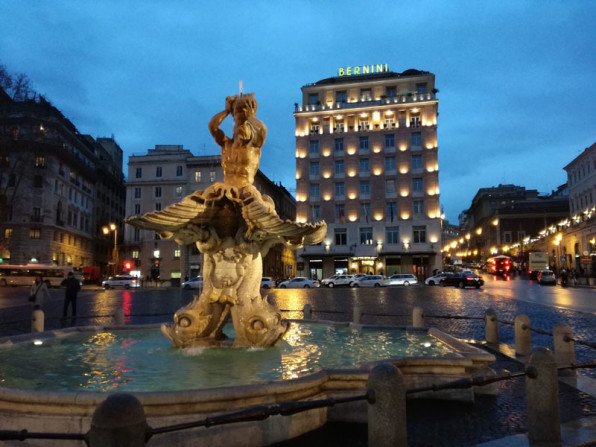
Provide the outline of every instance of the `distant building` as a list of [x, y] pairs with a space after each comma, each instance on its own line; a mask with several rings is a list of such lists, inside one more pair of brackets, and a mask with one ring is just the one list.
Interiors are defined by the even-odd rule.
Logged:
[[[154, 149], [149, 149], [146, 155], [137, 155], [129, 157], [126, 191], [126, 216], [140, 215], [156, 210], [160, 210], [180, 201], [186, 196], [197, 190], [204, 190], [215, 182], [223, 182], [223, 172], [220, 155], [195, 156], [181, 145], [156, 145]], [[202, 271], [203, 259], [195, 245], [181, 246], [171, 239], [162, 239], [153, 231], [141, 229], [127, 225], [125, 232], [125, 248], [124, 255], [133, 262], [132, 274], [146, 278], [155, 273], [163, 280], [182, 279], [199, 275]], [[295, 201], [285, 188], [270, 181], [262, 172], [258, 171], [255, 177], [255, 187], [263, 194], [269, 195], [273, 200], [280, 217], [295, 220]], [[281, 245], [273, 247], [263, 261], [263, 275], [279, 277], [288, 276], [288, 272], [295, 271], [296, 263], [294, 253]]]
[[508, 254], [523, 259], [525, 250], [524, 246], [530, 239], [538, 237], [543, 230], [549, 226], [555, 224], [568, 217], [569, 213], [569, 203], [565, 185], [548, 195], [539, 194], [537, 190], [529, 190], [522, 186], [510, 185], [499, 185], [498, 187], [480, 188], [472, 201], [471, 207], [464, 212], [463, 225], [457, 247], [453, 249], [452, 254], [459, 253], [471, 260], [485, 260], [492, 255], [501, 254]]
[[388, 71], [386, 65], [342, 68], [338, 76], [322, 80], [302, 87], [302, 103], [295, 106], [296, 133], [296, 177], [297, 221], [302, 222], [325, 220], [328, 226], [327, 238], [320, 245], [306, 247], [299, 251], [299, 275], [320, 278], [341, 272], [389, 274], [414, 271], [421, 280], [441, 265], [441, 216], [439, 198], [437, 127], [438, 107], [434, 74], [413, 69], [398, 73]]
[[104, 237], [100, 228], [111, 222], [120, 228], [124, 215], [124, 193], [122, 167], [122, 150], [112, 138], [100, 138], [96, 140], [87, 135], [81, 135], [73, 124], [58, 110], [42, 97], [21, 101], [14, 101], [0, 89], [0, 257], [3, 263], [23, 264], [33, 262], [48, 264], [82, 266], [100, 266], [105, 270], [112, 257], [113, 239]]

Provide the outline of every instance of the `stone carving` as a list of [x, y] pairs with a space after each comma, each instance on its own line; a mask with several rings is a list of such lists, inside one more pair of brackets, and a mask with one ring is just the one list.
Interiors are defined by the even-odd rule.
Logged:
[[[301, 224], [279, 218], [271, 197], [261, 194], [253, 185], [267, 131], [266, 126], [256, 118], [257, 102], [253, 94], [226, 97], [224, 110], [213, 117], [209, 124], [210, 133], [222, 149], [223, 183], [216, 183], [203, 191], [196, 191], [179, 202], [160, 211], [151, 212], [139, 217], [131, 217], [125, 222], [138, 227], [156, 231], [163, 238], [172, 238], [181, 245], [195, 244], [204, 256], [202, 293], [186, 306], [176, 312], [173, 323], [162, 325], [162, 332], [178, 347], [223, 343], [225, 337], [221, 329], [231, 315], [236, 335], [233, 345], [262, 347], [274, 345], [288, 328], [288, 322], [283, 320], [277, 308], [260, 295], [260, 283], [262, 276], [262, 260], [273, 244], [281, 243], [293, 249], [321, 242], [326, 234], [326, 225], [323, 221], [315, 224]], [[234, 122], [233, 137], [228, 137], [219, 127], [228, 115], [233, 115]]]

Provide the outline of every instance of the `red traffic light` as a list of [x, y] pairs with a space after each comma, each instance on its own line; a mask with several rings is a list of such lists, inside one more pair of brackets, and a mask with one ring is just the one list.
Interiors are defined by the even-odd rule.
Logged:
[[125, 270], [130, 270], [132, 267], [132, 262], [130, 261], [125, 261], [123, 265]]

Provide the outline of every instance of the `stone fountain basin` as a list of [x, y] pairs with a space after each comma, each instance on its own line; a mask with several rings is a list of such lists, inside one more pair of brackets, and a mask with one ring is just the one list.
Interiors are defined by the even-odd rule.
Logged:
[[[158, 392], [133, 392], [143, 405], [148, 424], [154, 428], [200, 420], [206, 417], [256, 406], [291, 401], [313, 400], [361, 394], [365, 391], [369, 372], [378, 362], [372, 362], [357, 369], [325, 370], [297, 379], [278, 381], [261, 384], [193, 390]], [[147, 445], [153, 446], [237, 445], [248, 446], [268, 445], [295, 437], [324, 425], [328, 420], [365, 422], [367, 415], [367, 404], [363, 401], [338, 405], [330, 408], [316, 409], [289, 416], [273, 416], [261, 421], [236, 423], [207, 428], [189, 429], [153, 436]], [[0, 430], [26, 430], [33, 432], [85, 433], [89, 430], [92, 416], [96, 408], [108, 395], [104, 392], [61, 392], [0, 388]], [[493, 355], [459, 340], [435, 328], [406, 328], [425, 331], [454, 351], [440, 358], [385, 359], [400, 369], [407, 389], [417, 388], [490, 373], [489, 364], [496, 359]], [[473, 401], [475, 394], [492, 393], [492, 387], [473, 388], [411, 394], [407, 398], [428, 398]], [[63, 445], [64, 441], [44, 440], [42, 444], [35, 440], [23, 442], [5, 442], [0, 445], [32, 446], [36, 445], [53, 446]], [[39, 338], [42, 334], [29, 334], [25, 336], [0, 339], [0, 346]], [[120, 329], [114, 326], [100, 327], [72, 328], [58, 332], [61, 336], [70, 331], [100, 331]], [[337, 324], [341, 323], [315, 321], [321, 324]], [[386, 326], [367, 326], [367, 328], [389, 328]], [[44, 337], [51, 337], [54, 333], [43, 333]], [[78, 445], [72, 440], [68, 445]], [[82, 447], [85, 442], [77, 442]]]

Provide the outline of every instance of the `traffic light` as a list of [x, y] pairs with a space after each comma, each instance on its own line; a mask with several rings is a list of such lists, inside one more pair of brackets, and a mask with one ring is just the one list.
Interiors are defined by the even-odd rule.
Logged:
[[132, 262], [130, 261], [124, 261], [123, 265], [125, 270], [128, 271], [130, 271], [132, 267]]

